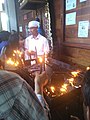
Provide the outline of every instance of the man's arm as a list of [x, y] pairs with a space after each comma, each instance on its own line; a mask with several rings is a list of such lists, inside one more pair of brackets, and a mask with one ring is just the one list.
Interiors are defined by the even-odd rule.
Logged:
[[43, 89], [45, 85], [46, 85], [48, 81], [47, 77], [46, 72], [44, 72], [41, 74], [36, 73], [35, 82], [35, 92], [39, 100], [43, 107], [46, 111], [47, 115], [48, 114], [50, 110], [49, 109], [48, 105], [44, 98], [43, 93]]
[[40, 75], [37, 71], [36, 73], [35, 80], [35, 92], [36, 94], [40, 94], [43, 95], [43, 88], [47, 83], [48, 81], [46, 73], [44, 72], [41, 74]]
[[[37, 97], [35, 93], [32, 88], [31, 88], [29, 84], [26, 84], [28, 83], [21, 78], [22, 77], [18, 77], [16, 78], [22, 82], [21, 88], [19, 92], [20, 93], [18, 93], [13, 106], [13, 110], [17, 112], [18, 116], [20, 113], [21, 117], [22, 117], [29, 120], [35, 119], [36, 120], [36, 119], [41, 120], [48, 120], [48, 115], [46, 113], [45, 109], [44, 109], [42, 104], [40, 104], [40, 102]], [[19, 110], [19, 114], [18, 112]], [[39, 86], [38, 87], [39, 89]]]

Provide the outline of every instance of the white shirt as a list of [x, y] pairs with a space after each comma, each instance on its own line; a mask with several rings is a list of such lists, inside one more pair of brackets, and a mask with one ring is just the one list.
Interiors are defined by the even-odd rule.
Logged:
[[[39, 35], [35, 38], [33, 38], [33, 35], [30, 35], [30, 36], [26, 38], [25, 43], [25, 49], [29, 51], [35, 51], [35, 53], [37, 49], [37, 55], [39, 56], [40, 55], [44, 55], [44, 53], [47, 54], [49, 53], [49, 46], [48, 41], [45, 37], [40, 34], [37, 34]], [[26, 53], [25, 55], [25, 60], [31, 59], [30, 58]]]

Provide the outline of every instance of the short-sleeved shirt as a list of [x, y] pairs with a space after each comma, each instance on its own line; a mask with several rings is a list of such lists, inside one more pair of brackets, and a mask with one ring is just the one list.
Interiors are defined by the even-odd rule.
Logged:
[[[37, 34], [39, 35], [35, 38], [33, 38], [33, 35], [30, 35], [30, 36], [26, 38], [25, 43], [25, 49], [31, 51], [36, 51], [34, 52], [38, 51], [37, 52], [38, 57], [40, 55], [48, 54], [49, 52], [49, 46], [48, 41], [45, 37], [40, 34]], [[26, 53], [25, 55], [25, 60], [26, 60], [30, 59], [28, 55]]]

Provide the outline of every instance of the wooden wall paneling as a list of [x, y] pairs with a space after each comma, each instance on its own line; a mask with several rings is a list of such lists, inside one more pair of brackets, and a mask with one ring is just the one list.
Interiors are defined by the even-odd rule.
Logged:
[[55, 42], [56, 40], [56, 44], [58, 47], [58, 54], [57, 52], [58, 56], [58, 59], [62, 59], [60, 58], [62, 53], [62, 49], [63, 35], [63, 28], [64, 30], [63, 25], [64, 21], [63, 18], [64, 14], [63, 10], [64, 6], [63, 5], [63, 1], [61, 0], [54, 0], [55, 16], [55, 27], [56, 31], [55, 36], [56, 34], [56, 38]]
[[62, 60], [69, 63], [70, 64], [74, 65], [75, 64], [76, 65], [77, 63], [77, 65], [85, 67], [90, 66], [90, 58], [89, 60], [90, 56], [90, 51], [88, 50], [76, 48], [70, 47], [66, 47], [65, 46], [64, 51], [62, 55]]
[[[74, 9], [66, 11], [64, 11], [64, 2], [66, 1], [60, 0], [54, 0], [55, 19], [55, 26], [56, 34], [55, 32], [56, 38], [54, 39], [58, 42], [59, 46], [58, 49], [59, 47], [58, 53], [59, 51], [58, 56], [59, 60], [60, 60], [64, 61], [73, 65], [76, 64], [80, 66], [81, 66], [85, 67], [90, 65], [90, 29], [89, 27], [88, 33], [88, 37], [86, 38], [82, 37], [78, 37], [78, 25], [79, 21], [84, 21], [88, 20], [90, 23], [90, 0], [88, 0], [84, 2], [80, 3], [80, 2], [81, 1], [77, 0], [77, 7]], [[64, 20], [65, 14], [69, 13], [73, 13], [71, 12], [76, 12], [76, 24], [74, 25], [70, 25], [64, 26], [65, 22]]]
[[54, 54], [53, 52], [53, 58], [58, 59], [60, 53], [59, 50], [59, 43], [60, 29], [60, 25], [61, 27], [60, 22], [60, 1], [62, 0], [53, 0], [53, 6], [54, 10], [53, 8], [53, 14], [51, 15], [54, 15], [52, 21], [53, 21], [52, 24], [52, 29], [54, 30], [53, 35], [54, 39], [53, 37], [54, 42], [53, 40], [54, 44], [52, 45], [54, 45], [53, 50]]
[[78, 25], [79, 21], [87, 21], [87, 19], [90, 23], [90, 1], [88, 0], [84, 2], [80, 3], [81, 2], [77, 0], [77, 6], [76, 8], [71, 10], [65, 11], [65, 14], [69, 13], [76, 12], [76, 24], [74, 25], [69, 25], [65, 26], [65, 31], [64, 29], [65, 35], [65, 42], [63, 38], [62, 57], [61, 56], [62, 60], [63, 61], [64, 61], [74, 65], [75, 64], [79, 65], [80, 66], [86, 67], [90, 65], [90, 27], [88, 30], [88, 37], [84, 38], [85, 37], [78, 37]]
[[86, 1], [81, 3], [79, 2], [77, 2], [77, 5], [75, 9], [65, 11], [65, 15], [69, 13], [76, 12], [76, 24], [74, 25], [65, 25], [65, 41], [68, 42], [75, 43], [73, 42], [78, 43], [82, 43], [89, 44], [90, 43], [88, 39], [90, 39], [90, 29], [89, 27], [88, 33], [89, 33], [87, 38], [83, 38], [82, 36], [82, 38], [78, 37], [78, 27], [79, 21], [90, 21], [90, 1]]

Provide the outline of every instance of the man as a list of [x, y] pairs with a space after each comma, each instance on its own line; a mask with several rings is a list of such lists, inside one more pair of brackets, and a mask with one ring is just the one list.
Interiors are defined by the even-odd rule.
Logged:
[[26, 38], [25, 43], [25, 50], [26, 48], [25, 53], [25, 60], [29, 60], [30, 58], [30, 53], [34, 52], [32, 51], [37, 52], [37, 56], [41, 56], [45, 54], [46, 56], [49, 52], [49, 46], [48, 41], [45, 37], [38, 33], [39, 22], [35, 21], [31, 21], [31, 23], [30, 21], [28, 25], [30, 32], [31, 35], [30, 36]]
[[3, 70], [0, 70], [0, 120], [2, 119], [5, 120], [48, 120], [47, 114], [48, 108], [46, 103], [43, 97], [43, 88], [45, 84], [46, 86], [47, 80], [47, 76], [45, 72], [44, 71], [41, 75], [37, 74], [36, 73], [35, 82], [35, 94], [31, 87], [27, 84], [25, 80], [21, 78], [18, 74], [11, 72]]

